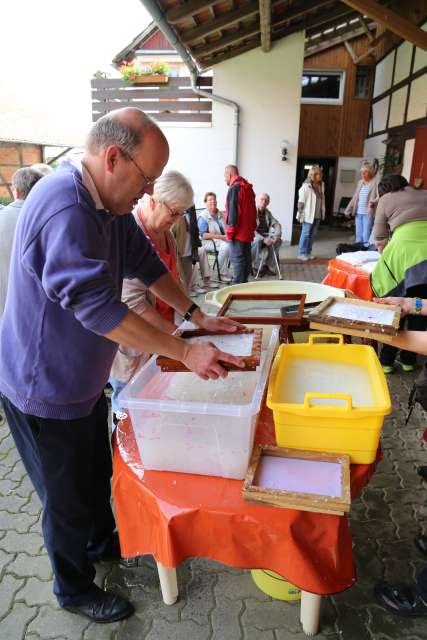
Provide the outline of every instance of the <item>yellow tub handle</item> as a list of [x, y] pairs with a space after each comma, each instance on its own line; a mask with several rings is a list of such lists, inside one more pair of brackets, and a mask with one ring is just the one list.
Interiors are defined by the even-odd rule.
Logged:
[[[325, 393], [307, 392], [304, 397], [304, 409], [324, 409], [327, 407], [329, 410], [331, 406], [338, 410], [347, 411], [352, 411], [352, 397], [350, 394], [330, 393]], [[338, 406], [334, 405], [321, 405], [311, 404], [311, 401], [315, 399], [336, 399], [344, 401], [344, 404]]]
[[338, 342], [338, 344], [342, 345], [344, 344], [344, 340], [343, 335], [339, 334], [310, 334], [308, 338], [308, 344], [313, 345], [317, 340], [322, 339], [322, 340], [327, 339], [334, 339], [335, 342]]
[[281, 358], [280, 355], [282, 350], [285, 345], [280, 345], [278, 350], [273, 360], [273, 361], [269, 377], [268, 382], [267, 398], [271, 398], [272, 394], [272, 390], [276, 387], [276, 380], [278, 375]]

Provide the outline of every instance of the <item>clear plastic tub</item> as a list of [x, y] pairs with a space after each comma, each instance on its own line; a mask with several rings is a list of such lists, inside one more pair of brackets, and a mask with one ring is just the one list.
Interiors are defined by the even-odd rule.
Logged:
[[278, 330], [274, 328], [266, 349], [262, 351], [260, 366], [253, 372], [230, 372], [226, 379], [204, 381], [194, 374], [186, 372], [162, 373], [155, 363], [156, 355], [139, 371], [119, 395], [120, 403], [128, 409], [140, 454], [145, 469], [174, 471], [239, 479], [244, 479], [252, 450], [256, 424], [273, 357], [278, 343]]

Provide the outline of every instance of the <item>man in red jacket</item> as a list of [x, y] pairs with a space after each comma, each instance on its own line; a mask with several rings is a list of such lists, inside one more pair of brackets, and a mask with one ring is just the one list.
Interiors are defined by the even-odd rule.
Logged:
[[224, 176], [226, 183], [229, 187], [226, 200], [226, 232], [227, 238], [230, 242], [230, 257], [233, 273], [232, 285], [247, 282], [251, 269], [251, 243], [253, 239], [256, 226], [256, 208], [255, 195], [251, 184], [239, 175], [238, 168], [234, 165], [226, 165], [224, 172]]

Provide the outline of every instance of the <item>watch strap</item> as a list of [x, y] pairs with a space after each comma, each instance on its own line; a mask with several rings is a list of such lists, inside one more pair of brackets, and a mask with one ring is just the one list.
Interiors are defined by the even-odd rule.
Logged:
[[191, 320], [191, 318], [195, 310], [200, 308], [196, 303], [192, 303], [185, 313], [183, 317], [187, 321]]

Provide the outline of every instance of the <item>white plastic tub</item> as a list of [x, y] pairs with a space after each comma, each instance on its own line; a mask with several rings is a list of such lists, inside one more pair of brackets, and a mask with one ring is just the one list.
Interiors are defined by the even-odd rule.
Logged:
[[274, 354], [278, 343], [278, 330], [274, 328], [267, 349], [262, 352], [261, 363], [255, 372], [231, 372], [226, 379], [205, 381], [190, 372], [162, 373], [155, 363], [156, 355], [141, 369], [119, 395], [120, 403], [128, 409], [144, 468], [151, 470], [165, 470], [241, 479], [245, 476], [253, 445], [256, 423]]

